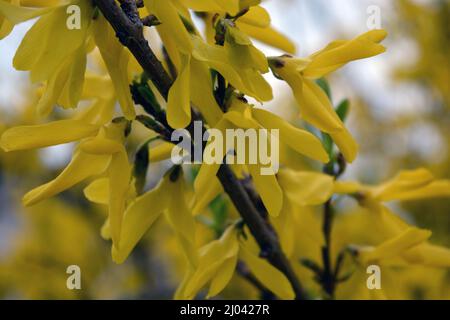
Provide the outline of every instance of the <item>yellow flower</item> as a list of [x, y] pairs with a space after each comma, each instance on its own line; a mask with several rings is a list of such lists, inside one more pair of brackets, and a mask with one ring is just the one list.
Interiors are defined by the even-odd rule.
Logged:
[[[283, 192], [283, 205], [279, 216], [271, 220], [278, 231], [282, 248], [288, 257], [291, 257], [293, 253], [296, 239], [296, 219], [302, 220], [302, 224], [308, 222], [310, 230], [312, 230], [312, 223], [309, 216], [301, 211], [309, 211], [306, 207], [319, 205], [325, 203], [331, 196], [333, 192], [334, 178], [325, 174], [309, 171], [296, 171], [289, 169], [281, 169], [277, 175], [278, 182]], [[302, 241], [308, 235], [302, 234]]]
[[296, 296], [288, 280], [281, 272], [266, 261], [258, 257], [253, 251], [256, 245], [239, 241], [236, 225], [229, 226], [220, 238], [209, 243], [199, 250], [199, 261], [196, 268], [188, 270], [185, 277], [177, 291], [175, 298], [180, 299], [193, 299], [196, 295], [205, 285], [209, 283], [208, 297], [212, 297], [217, 295], [227, 286], [233, 275], [239, 258], [246, 263], [249, 268], [254, 275], [261, 283], [278, 296], [283, 299], [292, 299]]
[[427, 230], [422, 230], [414, 227], [410, 227], [398, 235], [386, 241], [375, 247], [369, 248], [360, 248], [358, 251], [358, 258], [364, 265], [373, 264], [377, 264], [382, 261], [388, 259], [396, 258], [404, 253], [408, 250], [424, 242], [431, 236], [431, 232]]
[[[0, 2], [0, 15], [5, 15], [6, 19], [14, 23], [22, 22], [41, 15], [40, 18], [27, 33], [19, 46], [13, 61], [13, 65], [17, 70], [30, 71], [31, 80], [34, 82], [47, 81], [46, 90], [37, 107], [39, 114], [44, 115], [49, 113], [55, 104], [68, 108], [75, 108], [80, 98], [83, 86], [86, 63], [86, 40], [93, 11], [91, 4], [85, 0], [74, 0], [69, 3], [80, 6], [81, 20], [80, 29], [69, 30], [66, 26], [67, 15], [65, 6], [48, 7], [40, 9], [25, 8], [6, 4], [4, 1]], [[56, 47], [54, 43], [60, 44]]]
[[368, 186], [353, 182], [335, 182], [334, 192], [340, 194], [347, 194], [355, 196], [363, 207], [367, 208], [374, 217], [374, 227], [378, 227], [383, 233], [383, 237], [387, 240], [379, 246], [358, 254], [364, 263], [370, 260], [387, 259], [389, 264], [420, 264], [428, 266], [443, 267], [450, 267], [450, 250], [426, 242], [431, 233], [427, 231], [413, 228], [392, 212], [381, 203], [394, 200], [412, 200], [450, 196], [450, 180], [435, 180], [432, 174], [427, 169], [418, 169], [407, 171], [402, 171], [392, 179], [377, 186]]
[[[131, 172], [126, 151], [123, 146], [124, 132], [125, 128], [123, 122], [104, 127], [88, 124], [79, 120], [62, 120], [43, 125], [12, 128], [2, 135], [0, 144], [2, 148], [8, 151], [50, 146], [83, 139], [80, 144], [76, 147], [72, 160], [57, 178], [28, 192], [23, 199], [24, 205], [31, 205], [57, 194], [90, 177], [100, 175], [104, 173], [109, 177], [109, 218], [111, 222], [111, 232], [114, 244], [118, 244], [119, 240], [122, 218], [131, 177]], [[60, 132], [56, 136], [55, 132]]]
[[78, 120], [60, 120], [41, 125], [23, 126], [16, 127], [6, 130], [2, 135], [0, 139], [0, 147], [7, 152], [13, 151], [47, 147], [77, 141], [97, 134], [99, 127], [98, 125], [91, 124]]
[[23, 198], [24, 205], [28, 206], [33, 205], [43, 200], [54, 196], [61, 192], [70, 188], [82, 181], [94, 176], [101, 174], [106, 170], [110, 161], [110, 156], [103, 156], [91, 155], [84, 152], [78, 147], [74, 151], [71, 162], [68, 165], [55, 179], [28, 192]]
[[80, 146], [82, 151], [90, 155], [110, 157], [110, 161], [106, 173], [109, 183], [109, 195], [108, 199], [109, 211], [109, 218], [111, 229], [111, 234], [114, 245], [119, 247], [123, 216], [125, 210], [127, 197], [131, 180], [131, 167], [128, 161], [128, 155], [123, 145], [124, 135], [124, 128], [121, 124], [117, 125], [113, 124], [109, 131], [101, 131], [97, 137], [82, 142]]
[[[237, 98], [232, 98], [229, 110], [215, 128], [224, 132], [228, 128], [245, 128], [243, 129], [255, 128], [278, 129], [280, 136], [280, 144], [286, 144], [298, 153], [302, 154], [325, 163], [328, 161], [328, 156], [322, 146], [320, 140], [310, 133], [304, 130], [298, 129], [279, 117], [265, 110], [253, 108], [251, 106]], [[258, 163], [256, 164], [247, 164], [246, 167], [253, 180], [256, 189], [261, 196], [262, 200], [270, 215], [274, 216], [278, 216], [281, 210], [283, 200], [282, 192], [275, 175], [261, 175], [262, 164]], [[203, 163], [195, 182], [194, 186], [196, 194], [199, 197], [198, 202], [205, 204], [212, 200], [215, 196], [213, 192], [220, 192], [220, 189], [211, 185], [211, 177], [215, 177], [221, 164], [209, 164]], [[224, 150], [224, 155], [230, 150]], [[196, 208], [201, 209], [198, 205]]]
[[[161, 24], [156, 28], [163, 31], [164, 34], [170, 34], [175, 44], [178, 51], [188, 56], [193, 51], [193, 46], [189, 32], [184, 25], [180, 15], [179, 9], [185, 9], [175, 5], [177, 1], [171, 0], [164, 1], [164, 2], [156, 0], [145, 0], [145, 5], [148, 11], [156, 16]], [[183, 17], [188, 18], [185, 11]]]
[[389, 267], [417, 265], [439, 268], [446, 268], [450, 267], [450, 250], [444, 247], [432, 244], [426, 240], [432, 235], [430, 231], [410, 226], [385, 207], [381, 207], [378, 213], [381, 223], [378, 227], [384, 234], [385, 241], [373, 247], [352, 247], [357, 256], [358, 261], [364, 266], [375, 263], [379, 263]]
[[77, 112], [73, 119], [75, 119], [89, 123], [101, 125], [105, 125], [110, 122], [113, 117], [117, 98], [114, 90], [114, 86], [109, 76], [100, 76], [87, 73], [81, 99], [84, 100], [88, 100], [92, 103], [86, 108]]
[[241, 8], [239, 0], [206, 0], [208, 1], [200, 0], [182, 0], [183, 4], [195, 11], [204, 12], [227, 12], [232, 15], [236, 15]]
[[55, 121], [45, 124], [14, 127], [3, 132], [0, 141], [0, 147], [7, 152], [47, 147], [77, 141], [97, 135], [102, 126], [111, 121], [113, 113], [115, 101], [114, 91], [110, 79], [106, 77], [88, 75], [86, 79], [86, 84], [82, 93], [82, 98], [88, 100], [94, 100], [91, 105], [81, 112], [77, 114], [71, 119]]
[[213, 85], [209, 69], [205, 63], [193, 58], [192, 54], [194, 46], [191, 36], [183, 24], [182, 17], [192, 23], [186, 8], [176, 5], [176, 1], [169, 0], [163, 3], [159, 1], [147, 0], [145, 4], [148, 11], [157, 16], [161, 24], [156, 27], [173, 63], [176, 67], [178, 74], [169, 92], [167, 107], [167, 120], [170, 126], [177, 129], [184, 128], [190, 123], [191, 117], [191, 100], [202, 114], [205, 119], [209, 124], [214, 125], [221, 117], [221, 111], [213, 95]]
[[351, 135], [335, 112], [331, 103], [326, 94], [313, 80], [327, 75], [351, 61], [377, 55], [385, 51], [385, 48], [379, 44], [386, 36], [385, 30], [372, 30], [353, 39], [348, 41], [340, 40], [332, 42], [322, 50], [305, 59], [300, 59], [287, 56], [269, 58], [270, 65], [274, 73], [289, 84], [300, 107], [300, 112], [303, 119], [316, 127], [320, 130], [329, 134], [340, 149], [347, 161], [352, 162], [355, 158], [358, 151], [358, 146]]
[[280, 49], [289, 53], [295, 53], [295, 45], [286, 37], [271, 27], [271, 19], [269, 14], [263, 7], [259, 6], [261, 1], [214, 1], [192, 0], [181, 0], [185, 5], [193, 10], [205, 13], [204, 17], [205, 25], [205, 32], [209, 43], [214, 43], [214, 25], [213, 21], [217, 18], [217, 14], [224, 18], [227, 13], [234, 17], [240, 11], [247, 9], [249, 10], [236, 20], [236, 26], [248, 35], [264, 43]]
[[[192, 267], [197, 264], [197, 249], [195, 241], [195, 222], [187, 204], [185, 190], [185, 182], [181, 173], [178, 177], [174, 176], [172, 171], [165, 175], [163, 179], [158, 186], [142, 195], [130, 201], [124, 213], [119, 246], [112, 246], [112, 254], [113, 260], [117, 263], [123, 263], [141, 238], [151, 227], [154, 222], [164, 213], [169, 223], [174, 231], [186, 257]], [[174, 193], [182, 197], [175, 202], [171, 197]], [[87, 195], [92, 195], [92, 188], [86, 190]], [[99, 195], [98, 190], [95, 194]]]
[[[33, 8], [29, 8], [21, 6], [23, 1], [17, 0], [0, 0], [0, 39], [2, 39], [8, 35], [16, 24], [35, 18], [49, 12], [55, 8], [47, 8], [37, 9]], [[57, 5], [59, 3], [56, 1], [45, 1], [39, 1], [44, 3], [39, 4], [38, 1], [31, 1], [25, 5], [34, 7], [37, 6], [43, 7]]]
[[[176, 6], [174, 1], [169, 1], [163, 5], [156, 1], [147, 0], [146, 4], [148, 11], [154, 13], [162, 24], [156, 27], [178, 71], [178, 75], [169, 93], [167, 107], [167, 119], [170, 126], [174, 128], [185, 128], [191, 120], [190, 105], [191, 100], [198, 107], [202, 114], [210, 125], [215, 125], [221, 117], [221, 111], [212, 93], [213, 87], [208, 68], [218, 71], [230, 84], [238, 90], [261, 101], [267, 101], [273, 99], [272, 90], [270, 86], [261, 74], [269, 71], [267, 60], [265, 56], [253, 46], [249, 38], [243, 33], [232, 25], [226, 25], [224, 46], [215, 45], [206, 43], [198, 34], [190, 19], [189, 13], [185, 12], [186, 8], [182, 6]], [[191, 24], [193, 29], [188, 31], [183, 24], [183, 19]]]
[[226, 29], [225, 45], [221, 46], [207, 43], [197, 36], [193, 36], [194, 46], [193, 57], [198, 60], [205, 62], [210, 68], [217, 71], [235, 88], [245, 94], [255, 98], [260, 101], [268, 101], [272, 99], [272, 90], [270, 86], [260, 74], [268, 72], [268, 64], [264, 55], [257, 49], [252, 44], [249, 38], [243, 33], [236, 28], [229, 26]]
[[[45, 90], [37, 106], [38, 114], [43, 115], [48, 115], [56, 104], [65, 108], [75, 108], [81, 99], [85, 80], [86, 56], [93, 48], [92, 37], [99, 49], [112, 80], [116, 95], [125, 116], [130, 120], [135, 118], [134, 105], [129, 91], [128, 64], [130, 53], [121, 45], [112, 28], [101, 14], [93, 20], [94, 11], [91, 1], [85, 0], [73, 0], [65, 4], [58, 1], [48, 1], [37, 3], [37, 1], [27, 1], [28, 5], [45, 7], [40, 9], [19, 7], [14, 1], [11, 5], [3, 0], [0, 3], [0, 37], [10, 29], [12, 23], [16, 24], [37, 17], [41, 17], [26, 34], [15, 55], [13, 63], [16, 70], [30, 71], [31, 82], [46, 82]], [[70, 29], [65, 26], [68, 16], [66, 10], [69, 5], [77, 5], [80, 9], [80, 29]], [[53, 43], [58, 43], [57, 47]]]
[[424, 199], [438, 197], [450, 197], [450, 180], [443, 179], [441, 180], [436, 180], [428, 169], [420, 168], [415, 170], [408, 170], [402, 171], [393, 178], [377, 186], [373, 186], [363, 185], [355, 182], [347, 181], [337, 181], [334, 188], [336, 193], [345, 194], [359, 194], [362, 203], [381, 202], [396, 200], [407, 200]]
[[135, 116], [134, 104], [131, 97], [129, 86], [130, 80], [128, 76], [128, 65], [130, 58], [130, 53], [121, 44], [116, 37], [115, 32], [103, 16], [99, 16], [93, 23], [93, 33], [96, 44], [106, 65], [109, 74], [113, 83], [116, 95], [125, 117], [129, 120], [133, 120]]

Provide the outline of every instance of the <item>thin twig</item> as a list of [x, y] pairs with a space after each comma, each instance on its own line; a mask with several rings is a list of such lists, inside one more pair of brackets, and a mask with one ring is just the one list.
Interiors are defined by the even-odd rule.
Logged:
[[335, 284], [335, 280], [334, 271], [332, 270], [331, 255], [331, 236], [333, 217], [333, 210], [331, 202], [331, 199], [324, 204], [324, 213], [322, 229], [324, 236], [325, 240], [325, 244], [322, 248], [323, 271], [321, 279], [324, 291], [328, 294], [330, 298], [334, 298]]
[[236, 268], [238, 274], [245, 279], [250, 283], [257, 289], [261, 292], [261, 297], [265, 300], [275, 300], [276, 298], [273, 293], [266, 288], [251, 272], [243, 261], [239, 261]]
[[[331, 238], [334, 215], [334, 210], [331, 197], [324, 205], [323, 210], [323, 218], [322, 231], [324, 236], [325, 244], [321, 249], [323, 265], [323, 271], [321, 277], [322, 288], [328, 296], [329, 298], [334, 299], [335, 291], [338, 280], [338, 275], [341, 263], [342, 263], [341, 259], [338, 259], [334, 270], [331, 259]], [[324, 172], [333, 176], [336, 180], [343, 174], [346, 168], [346, 163], [341, 153], [339, 153], [336, 159], [336, 163], [332, 162], [331, 165], [326, 165], [324, 168]]]

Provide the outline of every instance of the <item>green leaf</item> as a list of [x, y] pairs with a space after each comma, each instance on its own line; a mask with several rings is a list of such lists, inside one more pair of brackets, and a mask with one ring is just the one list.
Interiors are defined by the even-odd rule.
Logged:
[[350, 101], [347, 99], [342, 100], [338, 106], [337, 105], [336, 112], [337, 114], [341, 120], [341, 121], [345, 122], [345, 120], [349, 112], [350, 106]]
[[138, 149], [136, 153], [134, 162], [133, 175], [135, 178], [135, 185], [136, 191], [138, 195], [142, 194], [146, 181], [146, 177], [149, 164], [149, 144], [154, 141], [160, 138], [158, 137], [154, 137], [143, 143]]
[[228, 216], [227, 204], [222, 196], [219, 195], [219, 196], [214, 199], [209, 206], [212, 212], [213, 219], [214, 223], [213, 227], [217, 235], [221, 235], [226, 227], [226, 223]]
[[323, 132], [321, 133], [322, 137], [322, 141], [324, 148], [328, 155], [331, 161], [334, 158], [333, 153], [334, 142], [329, 134]]
[[328, 82], [325, 78], [321, 78], [317, 80], [316, 81], [316, 82], [327, 95], [331, 102], [332, 99], [332, 96], [331, 89]]
[[143, 190], [145, 186], [146, 178], [149, 162], [149, 153], [148, 146], [149, 145], [145, 144], [139, 148], [135, 156], [133, 174], [135, 178], [135, 185], [137, 194], [142, 194]]
[[162, 112], [162, 108], [153, 92], [148, 83], [149, 79], [145, 72], [142, 74], [140, 79], [134, 80], [130, 88], [134, 99], [136, 104], [141, 104], [146, 112], [150, 114], [159, 114]]

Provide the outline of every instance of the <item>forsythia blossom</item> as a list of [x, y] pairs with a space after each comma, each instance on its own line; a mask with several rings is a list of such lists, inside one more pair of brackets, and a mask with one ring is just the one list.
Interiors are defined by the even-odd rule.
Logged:
[[[229, 285], [239, 265], [243, 264], [263, 287], [281, 299], [293, 299], [300, 294], [293, 278], [306, 275], [297, 270], [303, 257], [321, 252], [322, 264], [308, 260], [306, 264], [316, 275], [306, 274], [321, 283], [334, 262], [326, 261], [340, 255], [329, 248], [331, 234], [322, 235], [317, 211], [332, 210], [335, 200], [344, 197], [356, 199], [380, 231], [382, 239], [369, 244], [345, 243], [344, 253], [351, 250], [357, 266], [373, 263], [389, 266], [420, 265], [438, 267], [450, 267], [450, 250], [428, 242], [432, 232], [406, 222], [384, 204], [391, 200], [401, 201], [450, 196], [450, 180], [436, 180], [426, 168], [402, 172], [391, 180], [376, 186], [340, 180], [346, 164], [355, 161], [359, 146], [318, 81], [350, 62], [379, 55], [387, 50], [381, 43], [388, 34], [383, 30], [371, 30], [350, 40], [337, 40], [306, 58], [294, 58], [295, 47], [291, 41], [273, 28], [269, 13], [255, 0], [144, 0], [142, 7], [130, 13], [114, 1], [121, 17], [145, 32], [141, 18], [152, 15], [159, 22], [154, 26], [163, 45], [162, 65], [171, 85], [163, 90], [158, 82], [150, 83], [149, 65], [159, 65], [159, 61], [143, 62], [125, 46], [135, 40], [123, 35], [91, 0], [45, 1], [0, 0], [0, 39], [7, 37], [16, 24], [37, 18], [17, 49], [13, 63], [17, 70], [28, 71], [31, 82], [41, 84], [35, 109], [39, 115], [51, 117], [53, 121], [9, 128], [1, 135], [0, 148], [9, 152], [75, 143], [71, 160], [55, 178], [25, 194], [23, 204], [30, 206], [54, 196], [80, 183], [87, 184], [83, 194], [91, 202], [107, 206], [108, 216], [101, 230], [103, 238], [112, 240], [111, 257], [117, 263], [123, 263], [148, 231], [160, 217], [165, 217], [185, 261], [184, 276], [175, 294], [176, 299], [193, 299], [207, 286], [209, 297], [217, 296]], [[230, 191], [217, 176], [223, 163], [175, 164], [169, 161], [176, 146], [169, 136], [177, 129], [190, 128], [194, 119], [201, 119], [204, 127], [224, 134], [228, 130], [262, 130], [268, 143], [277, 140], [281, 154], [278, 168], [264, 168], [264, 163], [227, 164], [239, 188]], [[300, 117], [314, 128], [308, 131], [266, 109], [264, 103], [273, 99], [273, 88], [264, 75], [270, 72], [290, 86], [300, 111]], [[238, 204], [224, 197], [225, 192], [232, 197], [234, 190], [258, 212], [256, 219], [265, 229], [263, 242]], [[66, 29], [67, 9], [71, 4], [80, 7], [80, 29]], [[269, 58], [253, 43], [255, 39], [290, 54]], [[163, 177], [147, 183], [149, 165], [165, 161]], [[237, 147], [222, 146], [220, 160], [238, 158]], [[293, 264], [292, 272], [287, 272], [267, 256], [279, 249], [281, 264]], [[211, 150], [214, 141], [211, 137], [202, 151], [204, 156]], [[205, 23], [202, 31], [197, 28], [194, 13]], [[56, 112], [55, 108], [73, 109], [69, 116]], [[141, 43], [157, 43], [152, 34]], [[337, 283], [342, 280], [336, 267], [333, 280]], [[267, 169], [272, 174], [262, 175], [262, 169]], [[267, 133], [277, 129], [278, 137]], [[272, 248], [260, 244], [269, 240]], [[204, 235], [203, 228], [215, 231]], [[227, 209], [217, 209], [217, 202]], [[155, 88], [163, 94], [153, 93]]]

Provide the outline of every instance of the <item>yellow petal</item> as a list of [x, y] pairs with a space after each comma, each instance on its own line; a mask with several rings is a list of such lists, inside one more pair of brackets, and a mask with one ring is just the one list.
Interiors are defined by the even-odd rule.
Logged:
[[211, 126], [215, 126], [222, 116], [222, 112], [213, 95], [213, 88], [212, 79], [210, 75], [210, 71], [205, 63], [195, 59], [191, 59], [191, 72], [190, 87], [191, 99], [194, 104], [199, 110], [206, 121]]
[[250, 69], [242, 70], [240, 75], [242, 80], [246, 85], [252, 94], [248, 94], [261, 102], [270, 101], [273, 99], [273, 93], [272, 88], [259, 71]]
[[262, 126], [254, 119], [252, 113], [252, 109], [249, 104], [238, 98], [232, 97], [228, 111], [224, 114], [223, 118], [227, 120], [239, 128], [247, 128], [258, 129]]
[[[196, 178], [194, 182], [194, 189], [196, 194], [202, 194], [206, 192], [209, 188], [211, 179], [216, 176], [220, 168], [221, 163], [215, 163], [209, 164], [204, 162], [201, 166]], [[217, 129], [223, 132], [227, 124], [226, 121], [221, 120], [217, 125], [215, 129]], [[207, 146], [212, 142], [208, 142]]]
[[359, 150], [359, 146], [347, 128], [344, 126], [342, 130], [340, 131], [329, 133], [331, 137], [334, 142], [338, 147], [347, 162], [352, 163], [356, 158]]
[[[450, 197], [450, 180], [437, 180], [430, 183], [423, 187], [408, 191], [398, 193], [393, 196], [396, 200], [400, 200], [404, 201], [407, 200], [411, 200], [428, 199], [438, 197]], [[382, 198], [387, 202], [387, 194]]]
[[212, 280], [210, 286], [207, 296], [207, 298], [216, 296], [227, 286], [231, 279], [235, 271], [238, 260], [238, 255], [235, 255], [224, 262], [217, 271], [216, 275]]
[[129, 85], [128, 71], [129, 53], [118, 40], [114, 31], [105, 18], [101, 17], [94, 20], [93, 29], [95, 40], [109, 73], [115, 89], [116, 94], [125, 117], [130, 120], [135, 119], [135, 114], [134, 105], [131, 96]]
[[86, 198], [90, 201], [98, 204], [102, 204], [107, 205], [109, 202], [109, 182], [108, 178], [101, 178], [96, 180], [95, 180], [87, 186], [84, 190], [84, 194]]
[[266, 129], [276, 129], [280, 130], [280, 139], [293, 149], [302, 154], [325, 163], [330, 160], [319, 139], [312, 134], [304, 130], [298, 129], [283, 119], [267, 111], [260, 109], [253, 109], [252, 113], [254, 118]]
[[190, 296], [185, 295], [186, 287], [194, 273], [194, 269], [192, 267], [188, 267], [187, 270], [174, 295], [174, 300], [191, 300], [195, 298], [196, 297], [192, 295]]
[[[30, 71], [31, 78], [32, 82], [43, 81], [48, 80], [57, 70], [64, 61], [69, 56], [81, 47], [85, 45], [87, 32], [91, 21], [93, 6], [87, 1], [76, 1], [76, 5], [80, 6], [81, 16], [81, 28], [70, 30], [66, 27], [67, 15], [65, 6], [56, 8], [48, 14], [41, 17], [28, 32], [23, 39], [17, 51], [13, 61], [14, 67], [19, 70]], [[58, 46], [52, 45], [59, 42]]]
[[343, 125], [342, 123], [336, 114], [326, 94], [317, 84], [310, 80], [304, 78], [300, 92], [298, 88], [293, 88], [294, 93], [298, 101], [302, 118], [320, 130], [329, 133], [336, 132], [343, 129]]
[[289, 199], [299, 206], [311, 206], [323, 204], [330, 198], [333, 193], [334, 181], [333, 177], [325, 174], [315, 172], [299, 171], [299, 172], [287, 169], [284, 169], [279, 171], [278, 175], [277, 175], [279, 183]]
[[169, 91], [167, 107], [167, 120], [170, 126], [175, 129], [179, 129], [186, 128], [189, 124], [191, 120], [190, 101], [190, 57], [183, 55], [182, 58], [182, 66], [179, 74]]
[[110, 240], [111, 238], [111, 233], [110, 229], [109, 218], [107, 218], [101, 228], [100, 234], [103, 239], [106, 240]]
[[251, 271], [254, 275], [262, 284], [276, 295], [282, 299], [291, 300], [295, 298], [295, 294], [293, 290], [291, 285], [286, 277], [281, 272], [266, 261], [258, 257], [252, 253], [242, 244], [240, 247], [240, 256], [242, 259], [248, 266]]
[[128, 157], [125, 149], [123, 146], [121, 151], [113, 154], [112, 156], [110, 165], [108, 169], [109, 183], [109, 215], [111, 234], [114, 246], [119, 247], [123, 217], [125, 210], [127, 196], [131, 178], [131, 168], [128, 161]]
[[246, 34], [242, 32], [238, 29], [233, 27], [228, 27], [226, 34], [224, 48], [227, 53], [229, 63], [233, 69], [238, 70], [241, 78], [247, 89], [251, 91], [253, 97], [260, 101], [270, 101], [273, 97], [271, 87], [261, 74], [262, 73], [268, 73], [268, 62], [266, 57], [262, 52], [252, 45], [251, 41]]
[[37, 107], [38, 113], [42, 116], [47, 116], [56, 104], [64, 108], [76, 108], [82, 95], [87, 58], [86, 57], [86, 52], [84, 47], [81, 47], [67, 58], [61, 67], [48, 81], [44, 93], [39, 102]]
[[76, 184], [92, 176], [102, 174], [108, 167], [111, 157], [109, 156], [100, 156], [87, 154], [79, 150], [75, 150], [73, 158], [69, 164], [57, 178], [28, 192], [23, 198], [24, 205], [29, 206], [59, 193], [70, 188]]
[[398, 195], [405, 197], [407, 197], [410, 191], [415, 192], [420, 189], [427, 186], [432, 182], [434, 178], [430, 171], [426, 169], [420, 168], [415, 170], [406, 170], [402, 171], [392, 179], [372, 189], [372, 196], [380, 200], [385, 201], [396, 199]]
[[20, 3], [22, 6], [31, 7], [42, 7], [55, 6], [59, 4], [61, 4], [61, 0], [12, 0], [15, 1], [20, 1]]
[[236, 15], [239, 11], [240, 7], [239, 4], [239, 0], [214, 0], [217, 4], [223, 8], [226, 12], [233, 16], [234, 15]]
[[55, 9], [53, 7], [47, 8], [38, 9], [22, 7], [23, 6], [14, 5], [14, 2], [19, 2], [15, 0], [12, 4], [4, 1], [0, 1], [0, 16], [2, 16], [14, 24], [16, 24], [38, 17]]
[[220, 12], [224, 9], [220, 6], [220, 4], [213, 0], [214, 1], [194, 0], [182, 0], [182, 3], [189, 8], [195, 11], [202, 12]]
[[105, 138], [98, 137], [91, 139], [84, 142], [80, 145], [81, 150], [85, 152], [90, 154], [101, 155], [107, 155], [116, 153], [121, 152], [123, 148], [122, 144], [114, 140], [109, 139]]
[[189, 296], [193, 296], [209, 281], [214, 277], [224, 262], [233, 257], [237, 256], [239, 248], [235, 226], [230, 226], [219, 239], [211, 242], [202, 248], [201, 247], [200, 254], [199, 263], [196, 269], [186, 286], [185, 295]]
[[367, 251], [363, 251], [359, 252], [358, 258], [365, 263], [367, 263], [395, 257], [395, 256], [400, 255], [406, 250], [411, 248], [427, 240], [431, 235], [431, 231], [411, 227], [406, 230], [402, 233], [395, 237], [384, 242], [371, 250]]
[[9, 21], [0, 16], [0, 40], [4, 39], [6, 37], [10, 34], [14, 27], [14, 25]]
[[296, 222], [294, 218], [294, 209], [291, 203], [288, 198], [284, 197], [283, 202], [283, 207], [279, 215], [276, 219], [272, 219], [272, 222], [278, 234], [280, 242], [281, 247], [283, 251], [289, 259], [293, 257], [297, 235], [297, 226]]
[[177, 234], [179, 239], [179, 242], [183, 250], [186, 257], [192, 266], [196, 266], [198, 261], [197, 247], [195, 239], [196, 229], [194, 218], [186, 202], [185, 193], [184, 179], [181, 175], [176, 182], [168, 181], [168, 190], [165, 191], [173, 195], [177, 195], [180, 199], [176, 201], [171, 201], [168, 203], [167, 218], [169, 222]]
[[433, 245], [429, 243], [423, 243], [406, 251], [403, 255], [403, 258], [408, 262], [422, 265], [431, 267], [446, 268], [450, 268], [450, 250], [447, 248], [441, 246]]
[[332, 138], [348, 162], [353, 162], [356, 157], [358, 150], [358, 145], [350, 133], [346, 128], [335, 112], [326, 94], [317, 84], [310, 80], [306, 79], [303, 82], [302, 92], [296, 95], [300, 105], [302, 118], [322, 131], [329, 133]]
[[195, 11], [206, 12], [216, 12], [220, 13], [224, 12], [228, 13], [233, 16], [239, 12], [240, 8], [240, 0], [212, 0], [208, 1], [200, 0], [181, 0], [184, 4]]
[[200, 168], [199, 172], [195, 180], [194, 185], [195, 192], [198, 194], [206, 193], [210, 186], [210, 181], [216, 176], [221, 164], [209, 164], [203, 163]]
[[[175, 67], [177, 71], [181, 69], [181, 58], [180, 60], [181, 53], [178, 48], [178, 43], [177, 45], [176, 40], [172, 36], [172, 30], [163, 24], [155, 27], [161, 40], [163, 42], [168, 54], [171, 61]], [[167, 72], [170, 72], [170, 66], [165, 63], [165, 65]], [[163, 61], [166, 62], [168, 61]]]
[[304, 76], [312, 78], [320, 78], [333, 71], [334, 71], [350, 61], [371, 57], [382, 53], [386, 51], [385, 47], [379, 44], [388, 34], [383, 30], [373, 30], [361, 35], [352, 40], [338, 43], [341, 45], [328, 46], [328, 50], [325, 50], [318, 54], [314, 55], [312, 61], [304, 71]]
[[171, 158], [172, 150], [175, 146], [174, 144], [167, 142], [162, 142], [162, 143], [156, 146], [151, 148], [149, 152], [149, 160], [151, 163], [158, 162], [169, 159]]
[[[272, 94], [267, 85], [263, 83], [264, 79], [260, 79], [261, 75], [255, 75], [256, 70], [242, 70], [241, 66], [231, 61], [229, 54], [229, 50], [221, 46], [208, 44], [200, 38], [194, 35], [192, 38], [194, 45], [193, 57], [208, 64], [209, 67], [217, 71], [238, 90], [261, 101], [266, 101]], [[254, 86], [258, 86], [264, 92], [254, 92]], [[256, 85], [250, 81], [257, 81]]]
[[256, 26], [241, 22], [238, 21], [237, 24], [238, 28], [253, 38], [258, 40], [266, 44], [284, 51], [291, 54], [295, 54], [296, 50], [296, 46], [292, 41], [282, 34], [271, 27], [264, 28], [256, 27]]
[[41, 125], [26, 126], [10, 128], [1, 135], [0, 146], [4, 151], [12, 151], [46, 147], [75, 141], [95, 135], [100, 130], [98, 126], [89, 124], [78, 120], [60, 120]]
[[162, 213], [167, 207], [170, 195], [166, 192], [167, 180], [169, 178], [165, 177], [157, 187], [134, 200], [128, 207], [125, 212], [121, 232], [121, 241], [118, 249], [113, 245], [112, 252], [113, 260], [117, 263], [123, 263], [129, 255], [135, 246], [145, 233]]
[[163, 28], [167, 30], [171, 35], [178, 47], [179, 51], [185, 54], [190, 54], [192, 50], [192, 45], [191, 41], [190, 36], [183, 23], [176, 8], [171, 0], [162, 1], [158, 0], [145, 0], [145, 5], [150, 13], [155, 15], [162, 24], [157, 28]]
[[261, 165], [246, 165], [252, 177], [252, 179], [256, 189], [260, 195], [263, 202], [269, 214], [274, 217], [278, 216], [282, 208], [283, 202], [283, 194], [275, 175], [263, 175], [260, 173]]
[[210, 179], [210, 183], [208, 187], [204, 192], [195, 194], [195, 200], [194, 205], [192, 209], [193, 214], [200, 214], [217, 196], [223, 192], [223, 188], [220, 182], [217, 178], [212, 178], [214, 179]]
[[240, 9], [243, 10], [247, 8], [249, 8], [261, 4], [262, 0], [240, 0]]
[[360, 184], [356, 182], [346, 181], [336, 181], [334, 184], [334, 188], [333, 193], [344, 194], [353, 194], [365, 190], [364, 187]]
[[271, 20], [270, 16], [266, 9], [260, 6], [252, 6], [246, 14], [239, 18], [239, 22], [248, 24], [257, 27], [261, 28], [265, 28], [270, 26]]

